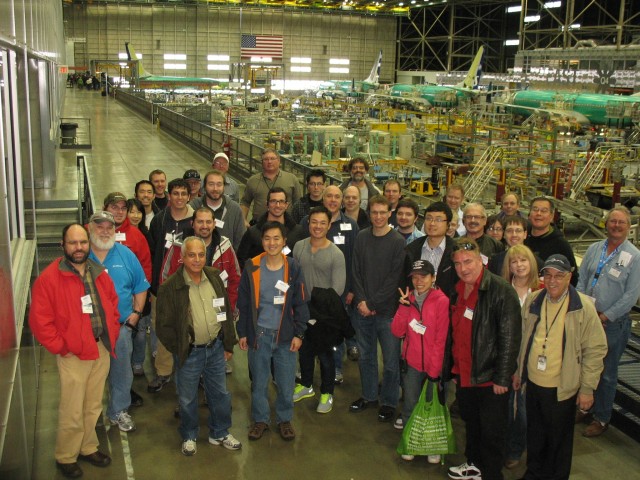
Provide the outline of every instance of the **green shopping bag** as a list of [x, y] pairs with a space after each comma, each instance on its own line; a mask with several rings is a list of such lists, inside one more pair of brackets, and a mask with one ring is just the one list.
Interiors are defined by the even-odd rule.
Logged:
[[456, 452], [456, 444], [450, 418], [449, 410], [439, 397], [437, 384], [426, 379], [419, 399], [409, 419], [404, 427], [401, 440], [397, 448], [397, 452], [402, 455], [425, 455], [448, 454]]

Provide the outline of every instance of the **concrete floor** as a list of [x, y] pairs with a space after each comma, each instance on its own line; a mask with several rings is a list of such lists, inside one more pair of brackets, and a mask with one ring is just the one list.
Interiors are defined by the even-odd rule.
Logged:
[[[430, 465], [422, 456], [411, 462], [402, 461], [395, 451], [401, 434], [390, 425], [378, 422], [375, 409], [354, 415], [348, 412], [348, 405], [360, 395], [357, 363], [345, 361], [345, 384], [336, 387], [334, 409], [327, 416], [315, 413], [317, 399], [306, 399], [296, 404], [293, 423], [298, 436], [294, 442], [283, 442], [274, 429], [257, 442], [249, 442], [247, 436], [250, 419], [250, 396], [246, 353], [237, 350], [232, 362], [235, 371], [227, 377], [228, 387], [232, 394], [233, 420], [231, 431], [243, 444], [242, 450], [235, 452], [208, 445], [206, 422], [208, 410], [202, 406], [198, 452], [193, 458], [180, 454], [180, 438], [177, 432], [178, 422], [173, 416], [176, 399], [174, 382], [155, 395], [147, 393], [146, 386], [153, 373], [148, 359], [145, 366], [147, 378], [135, 377], [134, 388], [144, 399], [144, 407], [132, 408], [131, 412], [138, 430], [128, 435], [110, 426], [98, 425], [101, 450], [112, 455], [113, 464], [105, 470], [81, 463], [87, 479], [165, 479], [176, 478], [257, 479], [264, 480], [294, 478], [314, 479], [446, 479], [447, 467], [465, 461], [462, 454], [448, 455], [444, 465]], [[168, 179], [180, 176], [187, 168], [208, 169], [206, 161], [112, 99], [103, 97], [97, 92], [67, 90], [64, 117], [91, 117], [93, 150], [87, 151], [95, 197], [100, 202], [109, 191], [119, 190], [130, 195], [137, 180], [147, 177], [149, 171], [157, 167], [166, 170]], [[585, 439], [580, 435], [581, 427], [576, 427], [572, 480], [639, 478], [640, 462], [637, 443], [613, 428], [597, 439]], [[35, 447], [34, 478], [39, 480], [63, 478], [56, 470], [53, 458], [59, 397], [58, 377], [54, 356], [41, 349], [41, 370]], [[59, 174], [55, 193], [48, 192], [47, 196], [60, 199], [74, 198], [75, 186], [65, 185], [65, 176]], [[59, 150], [60, 172], [69, 172], [70, 165], [75, 165], [75, 151]], [[459, 450], [464, 451], [464, 428], [460, 419], [453, 419]], [[520, 478], [525, 471], [523, 465], [504, 473], [507, 480]]]

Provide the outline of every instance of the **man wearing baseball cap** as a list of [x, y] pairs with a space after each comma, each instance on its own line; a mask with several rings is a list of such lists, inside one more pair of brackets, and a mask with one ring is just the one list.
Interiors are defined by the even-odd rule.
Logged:
[[586, 411], [593, 405], [594, 395], [603, 367], [603, 359], [607, 351], [606, 337], [593, 302], [585, 295], [579, 292], [571, 285], [572, 269], [570, 261], [563, 254], [554, 254], [547, 258], [542, 269], [545, 287], [529, 295], [522, 309], [524, 326], [517, 370], [513, 383], [514, 390], [526, 384], [527, 426], [527, 469], [524, 479], [569, 478], [571, 467], [576, 406], [582, 411]]
[[186, 180], [189, 186], [189, 190], [190, 200], [200, 197], [202, 194], [202, 184], [200, 175], [198, 171], [194, 169], [186, 170], [183, 176], [183, 179]]
[[239, 188], [236, 181], [228, 175], [229, 165], [229, 158], [224, 152], [220, 152], [214, 155], [212, 162], [212, 168], [221, 172], [224, 174], [224, 193], [235, 202], [239, 204]]

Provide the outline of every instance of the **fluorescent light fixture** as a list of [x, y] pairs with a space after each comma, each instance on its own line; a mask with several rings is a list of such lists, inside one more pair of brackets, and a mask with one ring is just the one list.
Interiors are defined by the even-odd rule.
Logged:
[[544, 8], [547, 9], [560, 8], [562, 3], [561, 1], [551, 1], [544, 4]]
[[579, 29], [581, 28], [581, 24], [577, 23], [575, 24], [570, 25], [569, 29], [572, 30]]
[[350, 63], [349, 59], [331, 58], [329, 60], [329, 64], [332, 65], [349, 65]]
[[128, 66], [127, 65], [127, 63], [119, 63], [119, 66], [124, 67]]
[[307, 66], [294, 66], [292, 65], [290, 69], [291, 72], [303, 72], [307, 73], [311, 72], [311, 67]]
[[524, 23], [530, 23], [539, 21], [541, 17], [539, 16], [541, 15], [532, 15], [530, 16], [525, 16], [524, 21]]
[[339, 67], [330, 67], [329, 70], [330, 73], [341, 73], [348, 74], [349, 72], [349, 68]]
[[268, 57], [252, 56], [249, 60], [253, 63], [271, 63], [272, 61], [272, 57]]
[[186, 64], [179, 64], [169, 63], [165, 63], [164, 65], [164, 69], [169, 70], [186, 70]]
[[229, 65], [221, 64], [208, 64], [207, 66], [207, 70], [212, 71], [210, 70], [223, 71], [229, 71]]
[[519, 40], [517, 39], [509, 39], [504, 42], [504, 45], [509, 46], [515, 46], [519, 45]]
[[212, 55], [207, 55], [207, 60], [210, 61], [228, 61], [230, 60], [230, 56], [228, 55], [222, 55], [210, 54]]
[[186, 54], [164, 54], [164, 60], [186, 60], [187, 58]]
[[293, 63], [307, 64], [311, 64], [312, 61], [311, 58], [307, 57], [291, 57], [290, 62]]
[[515, 6], [511, 6], [507, 7], [507, 13], [512, 13], [521, 12], [522, 8], [522, 6], [520, 5], [513, 5]]

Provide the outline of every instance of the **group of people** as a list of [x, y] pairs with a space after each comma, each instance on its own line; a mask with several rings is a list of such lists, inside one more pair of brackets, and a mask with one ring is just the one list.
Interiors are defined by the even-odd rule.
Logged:
[[[216, 153], [209, 173], [190, 170], [168, 183], [164, 171], [154, 170], [135, 185], [133, 198], [112, 191], [86, 225], [70, 224], [62, 232], [63, 255], [44, 270], [33, 286], [29, 323], [38, 341], [56, 357], [60, 376], [61, 398], [55, 457], [58, 468], [69, 478], [83, 475], [78, 459], [103, 468], [111, 459], [99, 450], [95, 431], [105, 383], [109, 379], [108, 419], [124, 433], [137, 428], [128, 407], [142, 404], [143, 398], [131, 389], [134, 375], [142, 375], [149, 337], [155, 373], [146, 390], [155, 394], [175, 378], [183, 455], [196, 454], [198, 434], [198, 386], [203, 385], [209, 412], [208, 443], [236, 451], [243, 446], [231, 433], [231, 396], [225, 385], [235, 344], [247, 352], [251, 389], [251, 424], [247, 439], [257, 441], [272, 426], [268, 392], [271, 380], [276, 388], [275, 415], [278, 434], [287, 442], [297, 437], [292, 421], [295, 402], [317, 397], [317, 413], [328, 414], [334, 407], [334, 385], [342, 382], [343, 356], [358, 362], [362, 394], [348, 406], [352, 414], [376, 407], [378, 420], [403, 430], [427, 378], [441, 386], [454, 381], [458, 407], [466, 428], [466, 463], [448, 469], [450, 479], [500, 479], [503, 466], [514, 468], [527, 450], [527, 479], [569, 478], [574, 422], [589, 420], [584, 436], [598, 436], [608, 428], [617, 382], [617, 366], [630, 333], [629, 313], [640, 293], [640, 252], [627, 240], [632, 218], [625, 207], [614, 207], [605, 218], [607, 238], [590, 246], [578, 271], [570, 245], [554, 224], [554, 201], [546, 196], [533, 199], [528, 216], [521, 211], [517, 194], [505, 194], [500, 212], [489, 220], [482, 204], [464, 204], [464, 187], [450, 184], [443, 199], [427, 207], [422, 228], [417, 228], [418, 204], [402, 196], [400, 183], [389, 179], [380, 191], [367, 177], [368, 161], [354, 157], [347, 167], [351, 177], [339, 186], [329, 185], [322, 169], [308, 172], [304, 196], [297, 177], [281, 169], [279, 152], [267, 148], [262, 155], [263, 170], [248, 179], [243, 194], [228, 173], [229, 157]], [[320, 367], [319, 399], [313, 385], [316, 357]], [[382, 375], [379, 379], [378, 348], [382, 351]], [[442, 462], [435, 453], [428, 462]]]

